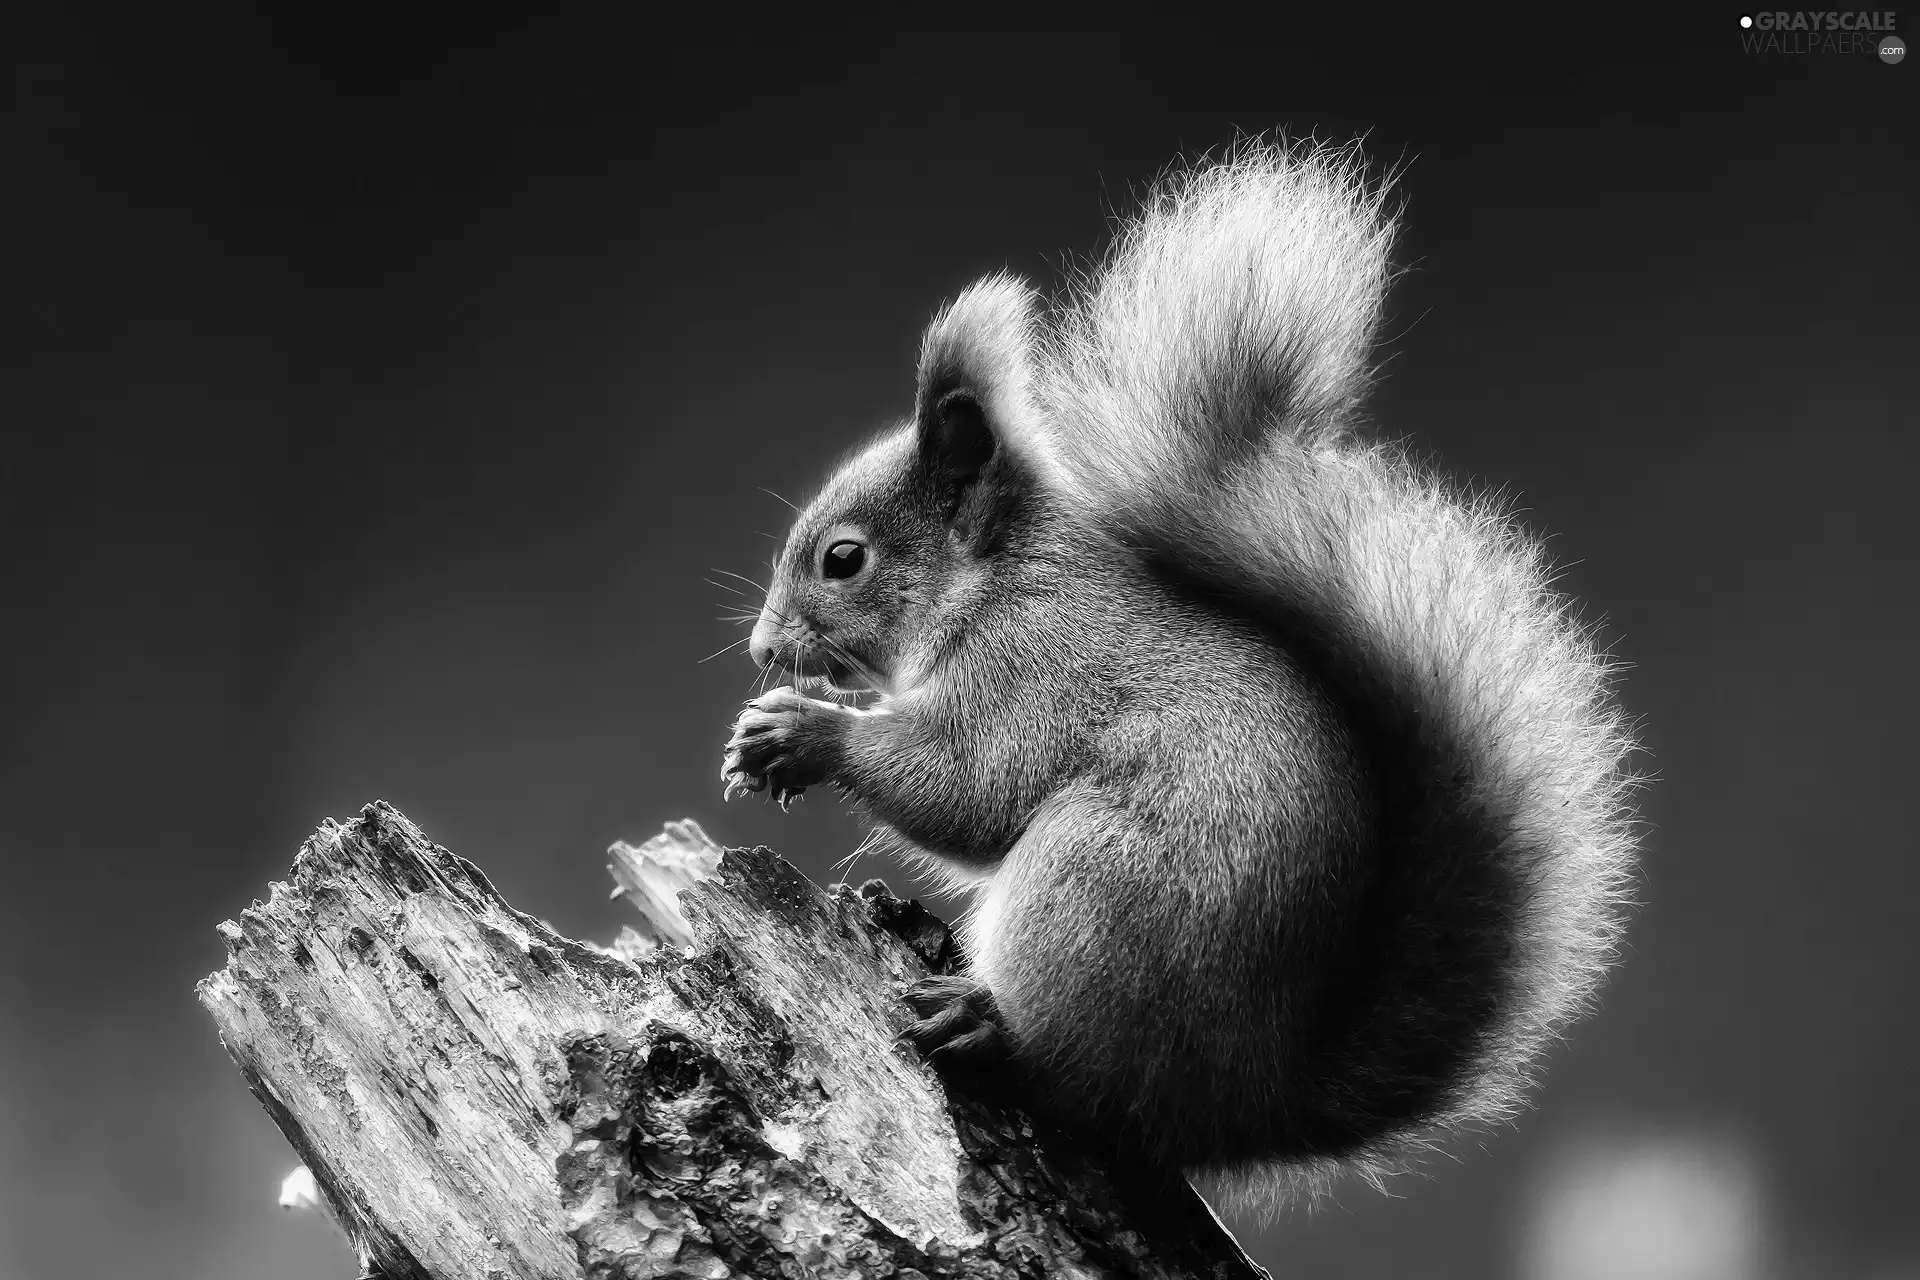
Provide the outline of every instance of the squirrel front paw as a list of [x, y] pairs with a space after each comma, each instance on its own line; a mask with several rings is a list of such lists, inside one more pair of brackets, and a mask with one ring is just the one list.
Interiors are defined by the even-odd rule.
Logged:
[[768, 790], [784, 810], [809, 787], [832, 777], [838, 761], [845, 724], [852, 711], [838, 704], [809, 698], [791, 687], [780, 687], [750, 701], [737, 720], [727, 745], [721, 773], [727, 801], [739, 794]]

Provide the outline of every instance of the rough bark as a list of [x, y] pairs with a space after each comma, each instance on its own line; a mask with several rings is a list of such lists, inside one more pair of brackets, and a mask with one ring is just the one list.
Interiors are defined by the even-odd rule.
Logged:
[[629, 932], [611, 949], [573, 941], [507, 904], [474, 865], [437, 846], [390, 806], [374, 804], [349, 825], [326, 824], [301, 850], [288, 882], [222, 929], [231, 958], [198, 988], [230, 1052], [375, 1273], [398, 1279], [784, 1276], [1021, 1277], [1059, 1276], [1260, 1277], [1185, 1183], [1130, 1170], [1113, 1179], [1017, 1112], [949, 1092], [898, 1036], [910, 1018], [900, 993], [947, 957], [945, 926], [878, 887], [820, 889], [768, 850], [717, 850], [692, 823], [676, 824], [641, 849], [615, 845], [615, 879], [642, 910], [646, 936]]

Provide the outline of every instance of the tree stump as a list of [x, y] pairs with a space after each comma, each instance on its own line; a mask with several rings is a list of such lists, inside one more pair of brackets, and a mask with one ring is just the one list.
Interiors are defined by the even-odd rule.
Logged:
[[1182, 1179], [1133, 1169], [1110, 1174], [1017, 1111], [952, 1093], [898, 1036], [911, 1019], [901, 993], [949, 959], [946, 927], [880, 886], [819, 888], [767, 849], [717, 849], [693, 823], [675, 823], [648, 845], [612, 849], [617, 888], [641, 907], [644, 932], [627, 931], [611, 949], [571, 940], [507, 904], [474, 865], [436, 845], [389, 805], [373, 804], [349, 825], [323, 824], [268, 899], [220, 926], [230, 960], [197, 989], [237, 1065], [307, 1167], [371, 1274], [397, 1280], [576, 1280], [580, 1277], [1246, 1277], [1262, 1276]]

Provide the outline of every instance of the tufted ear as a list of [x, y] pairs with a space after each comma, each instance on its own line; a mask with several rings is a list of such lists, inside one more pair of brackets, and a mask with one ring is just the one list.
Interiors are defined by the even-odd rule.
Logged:
[[963, 536], [974, 535], [999, 522], [1020, 492], [1021, 455], [1035, 412], [1029, 394], [1034, 318], [1033, 290], [1013, 276], [999, 274], [974, 283], [931, 323], [923, 340], [919, 364], [916, 415], [921, 460], [950, 521]]

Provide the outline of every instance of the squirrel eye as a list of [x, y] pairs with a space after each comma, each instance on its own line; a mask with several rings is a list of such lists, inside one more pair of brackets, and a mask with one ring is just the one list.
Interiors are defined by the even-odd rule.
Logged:
[[823, 556], [822, 567], [823, 576], [830, 579], [845, 579], [856, 575], [864, 565], [866, 553], [864, 547], [855, 541], [836, 541], [827, 548]]

